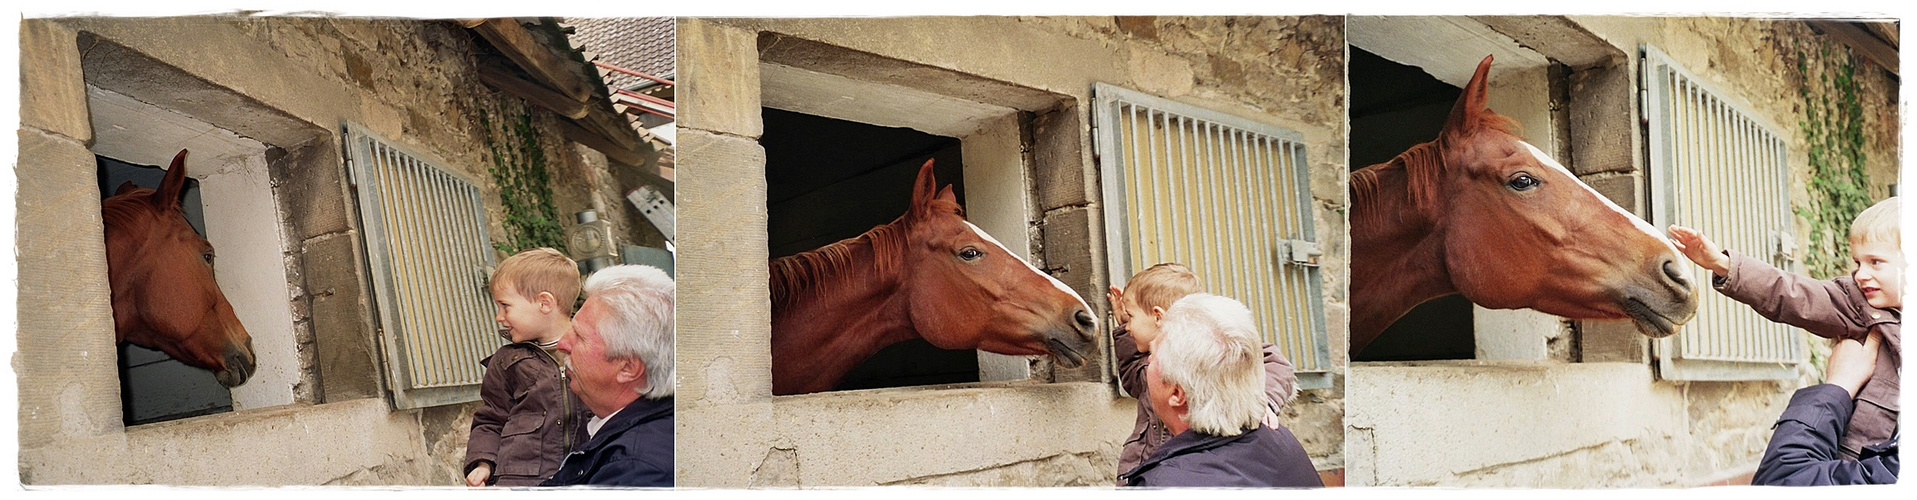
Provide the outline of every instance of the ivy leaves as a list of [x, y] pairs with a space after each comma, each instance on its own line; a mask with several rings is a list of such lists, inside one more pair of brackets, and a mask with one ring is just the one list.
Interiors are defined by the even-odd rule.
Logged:
[[492, 160], [488, 170], [498, 190], [504, 213], [505, 242], [495, 242], [495, 248], [510, 255], [530, 248], [549, 247], [566, 252], [564, 233], [554, 201], [546, 155], [530, 114], [521, 103], [500, 102], [497, 116], [482, 109], [479, 114], [481, 128], [485, 130], [484, 141]]
[[1828, 41], [1818, 43], [1816, 60], [1809, 59], [1801, 46], [1797, 52], [1797, 67], [1803, 78], [1799, 91], [1805, 105], [1804, 120], [1798, 122], [1808, 144], [1810, 204], [1793, 208], [1793, 212], [1811, 223], [1806, 268], [1812, 276], [1828, 278], [1848, 273], [1850, 265], [1848, 234], [1849, 225], [1858, 213], [1872, 205], [1865, 165], [1866, 161], [1864, 125], [1859, 86], [1855, 78], [1856, 63], [1846, 49], [1833, 54]]

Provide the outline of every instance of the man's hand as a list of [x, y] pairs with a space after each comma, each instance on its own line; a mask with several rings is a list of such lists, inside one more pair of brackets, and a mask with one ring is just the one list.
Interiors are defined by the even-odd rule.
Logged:
[[1120, 327], [1125, 327], [1129, 322], [1129, 315], [1124, 306], [1122, 289], [1116, 286], [1110, 286], [1107, 295], [1109, 306], [1114, 316], [1115, 326]]
[[1682, 226], [1672, 225], [1669, 229], [1674, 244], [1688, 259], [1720, 276], [1728, 276], [1729, 272], [1730, 260], [1716, 243], [1694, 229]]
[[485, 486], [490, 476], [492, 469], [491, 463], [482, 461], [466, 476], [466, 484], [470, 487], [481, 487]]
[[1843, 388], [1854, 398], [1862, 387], [1873, 375], [1881, 340], [1878, 334], [1872, 333], [1861, 343], [1855, 340], [1842, 340], [1833, 345], [1827, 363], [1826, 382]]

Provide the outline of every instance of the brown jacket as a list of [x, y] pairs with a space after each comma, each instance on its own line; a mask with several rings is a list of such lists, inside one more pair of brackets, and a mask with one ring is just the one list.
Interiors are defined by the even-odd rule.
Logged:
[[[1119, 362], [1119, 374], [1121, 385], [1129, 395], [1138, 399], [1135, 426], [1121, 450], [1117, 471], [1121, 475], [1135, 468], [1173, 436], [1155, 414], [1147, 394], [1148, 387], [1145, 377], [1149, 353], [1138, 352], [1135, 341], [1123, 326], [1113, 332], [1115, 357]], [[1268, 417], [1278, 415], [1283, 407], [1297, 392], [1293, 365], [1271, 344], [1264, 344], [1263, 349], [1266, 374], [1265, 387]], [[1124, 486], [1122, 479], [1118, 484]]]
[[1845, 431], [1841, 446], [1847, 458], [1855, 458], [1863, 447], [1890, 439], [1896, 431], [1899, 406], [1900, 310], [1872, 308], [1853, 280], [1847, 276], [1824, 281], [1782, 271], [1762, 261], [1726, 250], [1731, 260], [1730, 276], [1713, 276], [1713, 286], [1729, 297], [1750, 306], [1764, 318], [1798, 327], [1824, 338], [1861, 340], [1873, 331], [1879, 332], [1883, 340], [1873, 376], [1857, 394], [1858, 403]]
[[481, 363], [487, 367], [480, 390], [483, 403], [474, 413], [463, 472], [469, 473], [482, 461], [494, 463], [490, 483], [502, 486], [536, 486], [555, 473], [565, 455], [586, 439], [584, 424], [591, 415], [583, 403], [568, 389], [565, 375], [554, 355], [529, 342], [504, 345]]

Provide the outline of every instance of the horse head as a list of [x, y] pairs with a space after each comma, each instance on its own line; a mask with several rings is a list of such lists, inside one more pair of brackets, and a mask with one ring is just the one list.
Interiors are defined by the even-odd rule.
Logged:
[[1631, 319], [1645, 336], [1668, 337], [1693, 316], [1697, 306], [1688, 265], [1660, 232], [1579, 180], [1570, 170], [1512, 133], [1513, 121], [1486, 108], [1486, 78], [1492, 58], [1484, 58], [1450, 114], [1436, 143], [1443, 167], [1409, 174], [1414, 178], [1424, 175], [1429, 189], [1421, 207], [1433, 220], [1434, 234], [1442, 235], [1442, 263], [1458, 292], [1479, 305], [1494, 308], [1526, 308], [1577, 319]]
[[102, 204], [116, 340], [159, 350], [187, 364], [213, 371], [219, 383], [230, 388], [243, 384], [256, 368], [250, 337], [216, 283], [213, 272], [214, 252], [208, 241], [196, 233], [185, 218], [179, 201], [186, 181], [185, 150], [180, 151], [172, 161], [158, 190], [123, 185]]
[[911, 322], [921, 337], [944, 349], [978, 349], [1008, 355], [1052, 355], [1067, 367], [1081, 366], [1096, 347], [1097, 324], [1086, 302], [1073, 290], [1016, 255], [978, 227], [966, 221], [949, 184], [938, 189], [930, 159], [918, 173], [909, 211], [901, 219], [905, 242], [900, 293], [905, 297]]

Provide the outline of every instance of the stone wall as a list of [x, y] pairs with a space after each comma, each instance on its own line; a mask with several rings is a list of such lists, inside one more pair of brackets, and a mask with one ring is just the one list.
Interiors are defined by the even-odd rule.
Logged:
[[[598, 189], [610, 175], [602, 156], [561, 139], [557, 117], [481, 85], [473, 72], [479, 39], [451, 22], [310, 18], [199, 17], [144, 19], [65, 18], [25, 20], [21, 25], [22, 111], [18, 229], [21, 310], [19, 373], [21, 481], [28, 484], [108, 484], [141, 483], [228, 485], [363, 484], [458, 485], [472, 404], [393, 412], [386, 403], [356, 205], [345, 184], [337, 137], [342, 123], [351, 121], [480, 181], [497, 241], [502, 217], [476, 115], [478, 109], [530, 109], [536, 135], [547, 152], [559, 213], [626, 205], [618, 194]], [[91, 82], [264, 142], [288, 240], [287, 273], [305, 383], [293, 404], [128, 428], [121, 422], [103, 247], [84, 86]], [[626, 225], [621, 212], [601, 216]]]
[[[1343, 234], [1343, 100], [1341, 19], [1311, 17], [1286, 19], [1178, 18], [965, 18], [680, 20], [679, 220], [682, 238], [681, 278], [703, 284], [683, 289], [680, 298], [679, 485], [705, 487], [913, 484], [1035, 486], [1110, 484], [1120, 444], [1132, 425], [1135, 402], [1118, 396], [1098, 369], [1056, 370], [1039, 361], [1034, 380], [771, 397], [770, 312], [766, 280], [765, 186], [761, 146], [761, 59], [830, 68], [833, 52], [903, 69], [884, 81], [1034, 113], [1033, 154], [1040, 169], [1032, 173], [1034, 263], [1092, 299], [1105, 287], [1102, 214], [1090, 141], [1090, 94], [1093, 82], [1111, 83], [1299, 131], [1308, 145], [1319, 234]], [[1342, 377], [1328, 389], [1308, 391], [1284, 415], [1322, 470], [1342, 468]], [[1324, 277], [1335, 366], [1344, 362], [1344, 247], [1339, 238], [1327, 238]], [[835, 73], [858, 79], [861, 65], [842, 65]], [[939, 81], [918, 81], [929, 74], [951, 76]]]

